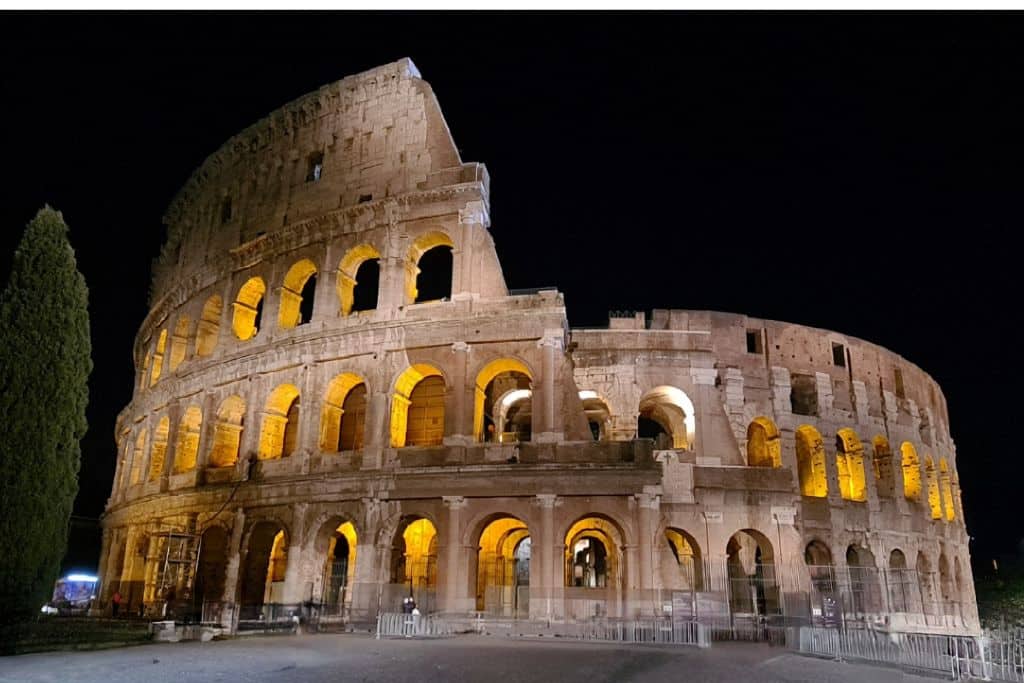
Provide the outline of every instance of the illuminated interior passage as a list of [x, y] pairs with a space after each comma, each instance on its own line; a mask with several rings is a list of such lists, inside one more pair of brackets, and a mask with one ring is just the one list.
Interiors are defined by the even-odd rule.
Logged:
[[665, 533], [666, 542], [662, 546], [662, 566], [663, 584], [667, 589], [697, 591], [703, 590], [703, 566], [699, 547], [694, 537], [682, 529], [672, 528], [666, 528]]
[[282, 527], [272, 522], [258, 522], [251, 531], [241, 578], [241, 615], [245, 618], [257, 618], [259, 607], [266, 603], [283, 603], [283, 594], [284, 580], [287, 569], [287, 538]]
[[681, 390], [672, 386], [659, 386], [644, 394], [639, 403], [638, 438], [655, 438], [657, 448], [688, 449], [693, 442], [695, 430], [695, 412], [691, 399]]
[[198, 452], [202, 420], [202, 414], [199, 406], [189, 406], [180, 420], [178, 431], [178, 438], [175, 450], [175, 472], [186, 472], [195, 468]]
[[327, 606], [338, 608], [351, 603], [351, 589], [355, 576], [357, 537], [354, 525], [350, 522], [344, 522], [336, 528], [329, 539], [324, 574], [322, 602]]
[[334, 378], [328, 386], [321, 411], [320, 440], [320, 451], [331, 453], [362, 448], [366, 406], [366, 386], [361, 377], [352, 373], [342, 373]]
[[837, 433], [836, 442], [836, 459], [840, 490], [843, 499], [862, 502], [866, 500], [866, 480], [864, 462], [863, 445], [854, 431], [849, 428], [843, 428]]
[[171, 346], [169, 362], [169, 371], [174, 372], [181, 363], [185, 360], [191, 328], [191, 321], [187, 316], [181, 315], [176, 323], [174, 333], [171, 340]]
[[577, 521], [569, 529], [565, 537], [565, 586], [591, 588], [605, 588], [617, 586], [620, 568], [620, 560], [621, 534], [612, 522], [602, 517], [588, 516]]
[[517, 586], [529, 586], [530, 535], [525, 523], [515, 517], [501, 517], [488, 524], [481, 534], [478, 545], [476, 593], [477, 610], [486, 610], [491, 613], [512, 614], [517, 606], [518, 595]]
[[315, 294], [317, 268], [310, 259], [302, 259], [293, 265], [286, 274], [280, 292], [278, 323], [281, 328], [291, 328], [307, 323], [311, 320]]
[[503, 358], [488, 363], [477, 375], [474, 394], [474, 432], [478, 442], [528, 441], [531, 435], [532, 376], [526, 365], [517, 359]]
[[913, 445], [908, 442], [904, 442], [901, 446], [901, 464], [903, 477], [904, 495], [906, 499], [916, 501], [920, 499], [922, 489], [920, 463], [917, 453]]
[[803, 425], [796, 430], [795, 441], [800, 488], [802, 496], [823, 498], [827, 496], [828, 491], [824, 444], [820, 433], [814, 428], [808, 425]]
[[261, 324], [263, 303], [266, 290], [265, 282], [259, 277], [253, 277], [246, 281], [240, 289], [233, 305], [234, 311], [232, 325], [235, 336], [240, 340], [248, 340], [256, 335]]
[[434, 588], [437, 581], [437, 533], [432, 521], [422, 517], [407, 518], [399, 527], [392, 550], [391, 583], [407, 585], [413, 590]]
[[298, 388], [291, 384], [281, 384], [271, 393], [266, 404], [260, 436], [258, 453], [261, 460], [274, 459], [290, 456], [296, 449], [299, 426], [299, 410], [300, 398]]
[[933, 460], [930, 455], [926, 455], [925, 460], [925, 470], [926, 476], [928, 501], [931, 517], [934, 519], [942, 519], [942, 514], [939, 484]]
[[209, 458], [209, 466], [214, 467], [226, 467], [233, 466], [238, 460], [243, 423], [246, 406], [244, 400], [235, 394], [225, 399], [218, 408], [212, 446]]
[[947, 521], [953, 521], [956, 516], [954, 505], [954, 501], [948, 464], [945, 458], [939, 460], [939, 482], [942, 498], [943, 505], [945, 509], [945, 516]]
[[169, 418], [165, 415], [159, 421], [153, 435], [153, 441], [150, 454], [150, 462], [148, 480], [155, 481], [160, 478], [163, 471], [164, 464], [169, 434]]
[[766, 467], [777, 468], [782, 466], [781, 451], [781, 441], [779, 432], [774, 422], [763, 416], [754, 418], [748, 427], [747, 432], [747, 464], [752, 467]]
[[167, 330], [164, 329], [160, 332], [153, 356], [151, 377], [150, 378], [150, 386], [154, 386], [160, 378], [162, 373], [164, 355], [167, 342]]
[[212, 354], [218, 343], [220, 328], [220, 320], [223, 306], [221, 297], [213, 294], [204, 305], [200, 319], [197, 323], [196, 332], [196, 341], [195, 356], [204, 357]]
[[390, 430], [390, 442], [392, 447], [418, 446], [434, 446], [442, 444], [444, 433], [444, 406], [445, 384], [440, 371], [431, 365], [417, 364], [406, 369], [396, 382], [392, 402]]

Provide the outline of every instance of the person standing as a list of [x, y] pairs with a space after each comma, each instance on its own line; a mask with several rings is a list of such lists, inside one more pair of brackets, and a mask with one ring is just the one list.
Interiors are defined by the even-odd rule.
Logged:
[[113, 593], [111, 600], [112, 606], [112, 615], [114, 618], [118, 617], [122, 598], [118, 590]]

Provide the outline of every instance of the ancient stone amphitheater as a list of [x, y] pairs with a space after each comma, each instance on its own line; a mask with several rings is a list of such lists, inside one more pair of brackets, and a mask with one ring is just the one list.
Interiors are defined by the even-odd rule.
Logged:
[[167, 241], [154, 268], [151, 308], [135, 339], [135, 396], [116, 421], [117, 469], [104, 521], [100, 606], [118, 590], [133, 611], [188, 613], [235, 628], [273, 621], [301, 606], [324, 617], [353, 622], [398, 609], [411, 594], [422, 611], [560, 620], [646, 615], [721, 622], [862, 623], [897, 630], [960, 632], [977, 630], [977, 613], [946, 402], [938, 385], [916, 365], [876, 345], [835, 332], [727, 313], [675, 310], [611, 315], [607, 329], [569, 329], [563, 297], [556, 289], [509, 291], [490, 231], [488, 174], [483, 164], [462, 161], [431, 88], [407, 59], [335, 82], [290, 103], [235, 136], [205, 160], [166, 210]]

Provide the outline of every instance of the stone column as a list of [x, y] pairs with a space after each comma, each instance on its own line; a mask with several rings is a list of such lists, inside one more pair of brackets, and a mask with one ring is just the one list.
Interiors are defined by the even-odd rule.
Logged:
[[556, 615], [555, 609], [556, 587], [560, 587], [561, 581], [560, 555], [563, 545], [560, 539], [556, 537], [554, 523], [554, 507], [560, 503], [556, 494], [536, 494], [535, 503], [541, 510], [541, 535], [532, 546], [535, 550], [534, 559], [539, 570], [537, 574], [538, 581], [534, 581], [533, 565], [531, 568], [531, 617], [551, 618]]
[[231, 534], [226, 554], [227, 560], [223, 593], [220, 600], [225, 604], [222, 610], [222, 626], [233, 631], [237, 597], [239, 573], [241, 560], [241, 545], [245, 522], [245, 513], [243, 508], [239, 507], [235, 513]]
[[473, 433], [474, 406], [472, 394], [473, 386], [466, 387], [470, 380], [467, 376], [468, 370], [468, 360], [471, 349], [470, 345], [464, 342], [454, 342], [451, 347], [454, 358], [452, 378], [452, 405], [451, 416], [444, 440], [445, 445], [463, 446], [472, 444], [475, 437]]
[[178, 403], [173, 403], [168, 406], [167, 412], [168, 420], [168, 433], [163, 470], [161, 474], [161, 491], [167, 491], [170, 477], [175, 471], [175, 462], [178, 437], [178, 431], [180, 427], [180, 407]]
[[444, 572], [446, 579], [444, 600], [441, 602], [443, 611], [457, 611], [464, 607], [468, 609], [463, 591], [459, 591], [459, 578], [462, 573], [461, 542], [461, 510], [466, 507], [466, 499], [461, 496], [443, 496], [442, 500], [448, 511], [445, 533], [445, 546], [446, 550]]
[[534, 440], [541, 443], [549, 443], [561, 441], [564, 437], [561, 425], [556, 419], [558, 403], [556, 390], [557, 354], [563, 349], [564, 331], [560, 329], [545, 330], [544, 337], [538, 342], [538, 346], [542, 351], [542, 369], [540, 402], [534, 401], [534, 419], [538, 422], [540, 429], [534, 429]]
[[697, 394], [695, 402], [694, 444], [688, 444], [688, 448], [701, 457], [708, 457], [712, 455], [706, 448], [707, 444], [706, 436], [709, 423], [712, 418], [710, 410], [712, 402], [718, 398], [712, 396], [717, 375], [717, 371], [713, 368], [691, 367], [690, 371], [691, 379], [695, 386]]
[[468, 299], [478, 292], [477, 271], [474, 244], [477, 231], [485, 228], [490, 223], [484, 203], [480, 201], [470, 201], [459, 212], [460, 235], [456, 246], [457, 250], [454, 254], [456, 268], [454, 269], [455, 279], [452, 290], [453, 300]]
[[245, 397], [246, 408], [239, 450], [239, 465], [241, 472], [245, 472], [250, 455], [257, 454], [261, 427], [262, 405], [267, 400], [262, 390], [264, 382], [258, 376], [250, 376], [248, 393]]
[[378, 499], [362, 498], [363, 512], [361, 517], [364, 521], [360, 528], [357, 538], [356, 563], [352, 586], [351, 615], [353, 619], [361, 618], [367, 620], [377, 613], [381, 583], [386, 582], [387, 577], [380, 578], [378, 568], [384, 557], [375, 542], [379, 529], [381, 503]]
[[335, 286], [336, 282], [335, 277], [337, 270], [331, 266], [333, 250], [328, 246], [325, 250], [318, 266], [314, 305], [310, 323], [322, 327], [325, 321], [335, 318], [339, 314], [340, 304], [337, 299]]
[[653, 541], [654, 532], [653, 523], [660, 508], [660, 496], [645, 491], [634, 495], [638, 507], [639, 517], [639, 536], [637, 545], [639, 549], [639, 580], [636, 585], [646, 591], [654, 588], [653, 573], [653, 559], [655, 545]]
[[292, 517], [291, 534], [288, 539], [287, 564], [285, 574], [283, 594], [283, 603], [290, 604], [301, 602], [305, 596], [303, 594], [303, 577], [301, 569], [302, 559], [303, 540], [305, 536], [306, 513], [308, 508], [308, 503], [300, 502], [292, 505]]
[[388, 403], [389, 397], [387, 391], [374, 391], [368, 395], [367, 408], [365, 419], [364, 443], [362, 463], [362, 469], [380, 469], [383, 464], [383, 449], [390, 447], [390, 436], [388, 424], [389, 407]]
[[[209, 463], [209, 452], [212, 446], [217, 420], [215, 399], [213, 394], [209, 393], [202, 398], [202, 420], [196, 459], [196, 469], [201, 473]], [[202, 482], [202, 478], [197, 481]]]

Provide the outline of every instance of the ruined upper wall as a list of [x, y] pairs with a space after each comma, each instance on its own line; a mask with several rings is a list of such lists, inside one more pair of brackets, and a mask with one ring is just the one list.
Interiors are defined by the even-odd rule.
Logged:
[[481, 179], [486, 187], [486, 172], [477, 164], [462, 164], [434, 94], [409, 58], [347, 77], [290, 102], [227, 141], [197, 169], [171, 203], [164, 216], [169, 236], [154, 266], [151, 304], [160, 298], [173, 283], [195, 274], [206, 262], [222, 258], [233, 248], [297, 222], [361, 203]]

